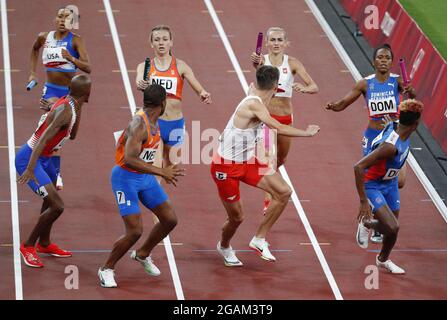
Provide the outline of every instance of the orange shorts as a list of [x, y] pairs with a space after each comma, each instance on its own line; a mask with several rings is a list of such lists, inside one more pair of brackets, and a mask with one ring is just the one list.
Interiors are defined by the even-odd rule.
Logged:
[[226, 202], [234, 202], [239, 201], [240, 195], [239, 182], [241, 181], [252, 186], [257, 186], [262, 177], [268, 172], [268, 165], [260, 163], [257, 159], [253, 159], [250, 161], [240, 163], [234, 162], [230, 163], [229, 161], [215, 155], [211, 164], [211, 174], [213, 179], [217, 186], [219, 195], [222, 200]]
[[292, 114], [284, 116], [274, 115], [275, 114], [270, 114], [270, 116], [280, 122], [281, 124], [290, 125], [293, 123], [293, 116]]

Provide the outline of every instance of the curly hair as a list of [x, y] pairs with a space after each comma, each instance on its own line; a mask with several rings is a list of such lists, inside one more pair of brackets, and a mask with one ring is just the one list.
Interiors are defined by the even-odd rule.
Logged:
[[400, 110], [400, 117], [399, 122], [404, 125], [411, 125], [415, 123], [420, 117], [422, 112], [423, 112], [424, 106], [422, 102], [414, 99], [408, 99], [403, 101], [402, 101], [399, 106]]

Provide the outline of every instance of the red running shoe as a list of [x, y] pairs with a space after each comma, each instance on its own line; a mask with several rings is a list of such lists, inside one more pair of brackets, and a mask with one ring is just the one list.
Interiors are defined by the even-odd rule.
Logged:
[[37, 244], [36, 248], [38, 253], [44, 253], [49, 254], [56, 257], [63, 257], [63, 258], [72, 256], [72, 253], [68, 251], [64, 250], [63, 250], [53, 243], [52, 243], [45, 247], [44, 247], [39, 244]]
[[44, 266], [36, 252], [36, 251], [35, 247], [25, 247], [23, 243], [22, 243], [20, 247], [20, 252], [23, 258], [26, 265], [32, 267], [36, 268], [40, 268], [44, 267]]

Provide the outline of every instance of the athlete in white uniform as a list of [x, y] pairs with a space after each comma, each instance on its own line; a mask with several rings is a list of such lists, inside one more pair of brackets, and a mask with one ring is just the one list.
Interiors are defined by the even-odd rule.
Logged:
[[262, 139], [263, 130], [261, 125], [266, 124], [269, 128], [277, 130], [278, 134], [293, 137], [312, 137], [319, 131], [319, 127], [311, 124], [306, 130], [302, 130], [282, 124], [270, 116], [266, 107], [278, 89], [279, 70], [271, 66], [261, 66], [256, 73], [256, 86], [251, 88], [249, 96], [243, 99], [237, 107], [220, 138], [220, 143], [211, 165], [211, 174], [217, 186], [220, 198], [229, 216], [223, 226], [221, 239], [217, 245], [217, 250], [224, 258], [224, 265], [229, 266], [242, 266], [242, 262], [237, 258], [230, 244], [230, 240], [243, 220], [244, 214], [241, 206], [239, 186], [240, 181], [268, 192], [272, 195], [272, 201], [255, 235], [248, 246], [254, 250], [264, 259], [270, 261], [276, 261], [275, 257], [270, 252], [265, 237], [286, 206], [292, 191], [280, 175], [273, 170], [269, 170], [268, 166], [259, 162], [256, 158], [255, 153], [256, 143]]
[[[272, 27], [267, 30], [266, 36], [267, 40], [266, 45], [268, 49], [268, 54], [262, 56], [252, 52], [251, 59], [254, 67], [256, 68], [262, 65], [271, 65], [276, 67], [279, 71], [280, 76], [278, 85], [281, 92], [276, 93], [274, 97], [267, 106], [269, 112], [273, 118], [286, 125], [291, 125], [293, 121], [292, 95], [293, 91], [310, 94], [317, 93], [319, 89], [317, 85], [307, 72], [303, 64], [296, 58], [286, 55], [284, 52], [288, 45], [287, 36], [284, 29], [277, 27]], [[291, 141], [290, 137], [284, 136], [277, 136], [277, 168], [285, 163], [291, 145]], [[270, 202], [270, 197], [267, 193], [264, 202], [264, 213]], [[300, 77], [303, 83], [293, 82], [296, 74]]]

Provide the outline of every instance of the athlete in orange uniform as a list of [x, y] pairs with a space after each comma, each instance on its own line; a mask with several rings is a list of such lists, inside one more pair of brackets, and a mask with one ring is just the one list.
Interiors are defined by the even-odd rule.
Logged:
[[[184, 80], [186, 80], [204, 103], [211, 104], [211, 96], [202, 86], [196, 78], [191, 68], [183, 61], [174, 57], [171, 52], [173, 44], [172, 34], [169, 26], [160, 25], [153, 28], [150, 35], [150, 42], [151, 46], [154, 50], [154, 57], [151, 61], [151, 67], [146, 81], [144, 80], [144, 62], [139, 64], [137, 68], [137, 73], [136, 82], [138, 90], [143, 90], [150, 84], [158, 84], [164, 87], [167, 93], [167, 103], [165, 112], [158, 120], [162, 139], [164, 144], [163, 150], [163, 157], [167, 164], [173, 163], [170, 158], [170, 151], [173, 146], [177, 146], [183, 143], [185, 122], [183, 117], [182, 108], [182, 93]], [[177, 149], [176, 154], [181, 153]]]
[[[283, 28], [277, 27], [270, 27], [266, 33], [266, 45], [268, 49], [268, 54], [262, 56], [255, 53], [251, 53], [251, 60], [255, 69], [262, 65], [270, 65], [275, 67], [280, 71], [279, 86], [280, 91], [276, 93], [274, 97], [267, 107], [271, 116], [282, 124], [289, 125], [293, 124], [293, 116], [292, 97], [293, 91], [301, 93], [313, 94], [318, 92], [318, 86], [307, 72], [303, 64], [297, 59], [285, 54], [285, 50], [288, 46], [288, 42], [286, 32]], [[289, 136], [278, 135], [277, 140], [277, 166], [278, 168], [285, 163], [288, 154], [290, 149], [292, 140]], [[264, 202], [264, 214], [270, 202], [271, 196], [267, 193]], [[295, 75], [298, 75], [304, 83], [294, 82]]]
[[101, 286], [109, 288], [117, 286], [114, 277], [114, 268], [119, 259], [135, 244], [142, 234], [142, 221], [138, 202], [140, 201], [158, 217], [159, 221], [154, 226], [147, 239], [140, 249], [132, 251], [131, 258], [141, 263], [148, 274], [155, 276], [160, 275], [160, 270], [155, 266], [149, 254], [157, 244], [168, 235], [177, 224], [177, 218], [166, 193], [156, 179], [154, 175], [162, 176], [167, 182], [176, 185], [177, 176], [183, 175], [182, 169], [177, 169], [175, 165], [164, 168], [156, 168], [153, 164], [160, 141], [160, 131], [157, 121], [160, 115], [164, 112], [166, 104], [166, 92], [161, 85], [150, 85], [144, 91], [144, 107], [133, 118], [128, 127], [121, 135], [117, 143], [116, 158], [116, 165], [113, 169], [111, 177], [112, 188], [122, 217], [126, 228], [126, 234], [116, 241], [107, 261], [98, 271]]

